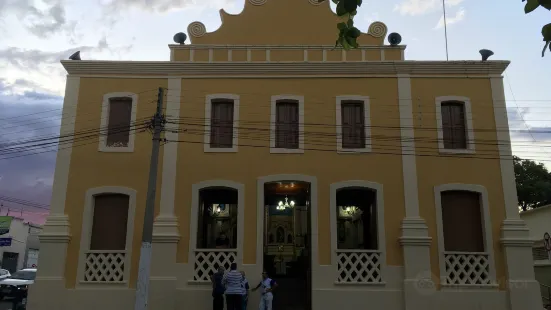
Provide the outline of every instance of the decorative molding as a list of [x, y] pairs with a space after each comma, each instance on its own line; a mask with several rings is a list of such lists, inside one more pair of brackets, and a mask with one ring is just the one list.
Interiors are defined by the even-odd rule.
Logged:
[[323, 3], [319, 1], [321, 0], [308, 0], [311, 5], [318, 6], [322, 4]]
[[237, 208], [238, 212], [237, 217], [237, 263], [240, 267], [243, 263], [244, 226], [245, 226], [244, 220], [245, 206], [245, 188], [244, 184], [228, 180], [207, 180], [192, 185], [192, 201], [190, 221], [190, 233], [188, 255], [188, 263], [190, 266], [194, 266], [197, 247], [197, 233], [198, 221], [199, 203], [200, 199], [199, 195], [201, 189], [207, 189], [213, 187], [221, 187], [236, 190], [238, 193], [238, 199]]
[[199, 38], [200, 37], [204, 36], [206, 33], [206, 26], [201, 22], [196, 21], [191, 23], [188, 26], [187, 31], [190, 36]]
[[440, 274], [441, 279], [444, 279], [446, 274], [444, 251], [445, 253], [444, 235], [442, 213], [441, 193], [447, 191], [455, 190], [473, 192], [480, 194], [480, 204], [482, 219], [482, 227], [484, 242], [485, 253], [488, 253], [490, 280], [492, 284], [496, 283], [496, 269], [494, 255], [494, 247], [492, 233], [492, 224], [490, 214], [490, 209], [488, 193], [485, 187], [481, 185], [453, 183], [451, 184], [445, 184], [434, 187], [434, 194], [436, 214], [439, 262]]
[[394, 75], [399, 74], [422, 75], [443, 75], [480, 76], [487, 77], [492, 74], [502, 74], [509, 64], [508, 61], [393, 61], [367, 62], [356, 62], [344, 63], [340, 61], [334, 62], [316, 62], [306, 63], [302, 61], [292, 62], [265, 63], [245, 62], [217, 63], [196, 63], [161, 61], [63, 61], [61, 63], [70, 75], [103, 75], [108, 76], [113, 75], [166, 76], [192, 76], [196, 78], [202, 76], [218, 77], [248, 75], [259, 77], [264, 75], [313, 76], [331, 76], [338, 75], [343, 77], [350, 76], [350, 77], [374, 74], [379, 75]]
[[[362, 188], [374, 190], [376, 193], [376, 200], [377, 230], [377, 236], [378, 250], [380, 251], [381, 277], [385, 282], [386, 270], [386, 244], [384, 218], [384, 209], [385, 211], [383, 185], [379, 183], [361, 180], [349, 180], [333, 183], [330, 186], [330, 218], [331, 252], [331, 261], [332, 265], [337, 266], [337, 252], [338, 248], [337, 235], [337, 212], [338, 208], [336, 194], [339, 189], [350, 188]], [[336, 274], [337, 269], [333, 270]], [[335, 279], [338, 277], [335, 274]]]
[[[237, 50], [244, 50], [248, 49], [255, 50], [335, 50], [335, 45], [250, 45], [242, 44], [230, 45], [208, 44], [193, 44], [187, 45], [173, 44], [169, 44], [169, 49], [180, 50], [210, 49]], [[357, 50], [397, 50], [395, 49], [405, 50], [408, 45], [398, 45], [394, 46], [386, 45], [360, 45]]]
[[[440, 153], [453, 154], [475, 154], [475, 141], [473, 124], [472, 123], [473, 117], [470, 98], [461, 96], [441, 96], [435, 98], [436, 118], [437, 124], [438, 146]], [[466, 137], [467, 141], [466, 140], [467, 149], [446, 149], [444, 146], [443, 131], [442, 116], [441, 107], [442, 103], [449, 101], [462, 102], [464, 108], [465, 122], [467, 133]]]
[[[304, 96], [288, 95], [277, 95], [271, 97], [271, 110], [270, 133], [270, 153], [281, 153], [285, 154], [304, 153]], [[299, 112], [299, 133], [298, 131], [299, 139], [299, 145], [298, 149], [294, 149], [276, 148], [276, 130], [277, 108], [277, 102], [282, 100], [286, 100], [297, 101], [299, 105], [298, 114]]]
[[130, 126], [128, 134], [129, 134], [129, 138], [128, 145], [124, 147], [111, 147], [107, 146], [107, 132], [100, 134], [99, 139], [99, 143], [98, 150], [101, 152], [133, 152], [136, 132], [131, 129], [136, 125], [137, 106], [138, 100], [138, 95], [134, 93], [130, 92], [113, 92], [111, 93], [104, 94], [102, 104], [102, 109], [100, 123], [100, 128], [107, 128], [108, 126], [110, 114], [110, 102], [111, 98], [128, 97], [132, 99], [131, 114]]
[[371, 24], [368, 29], [368, 34], [369, 34], [374, 37], [379, 38], [384, 37], [387, 33], [388, 29], [386, 25], [384, 23], [377, 21], [376, 21], [372, 23]]
[[[370, 100], [369, 96], [347, 95], [349, 96], [336, 96], [336, 130], [337, 152], [343, 154], [351, 154], [371, 152], [371, 143]], [[359, 101], [363, 103], [364, 121], [365, 147], [357, 149], [343, 149], [342, 144], [342, 102], [347, 100], [352, 101]]]
[[[240, 100], [240, 96], [235, 94], [210, 94], [206, 96], [205, 109], [205, 116], [204, 145], [204, 152], [208, 152], [210, 153], [214, 152], [223, 153], [234, 153], [238, 151], [239, 120]], [[232, 141], [232, 148], [214, 148], [210, 146], [211, 132], [212, 101], [218, 99], [227, 99], [233, 101], [233, 118]]]
[[[112, 287], [113, 285], [118, 286], [122, 285], [127, 287], [130, 274], [130, 269], [132, 258], [134, 223], [135, 214], [136, 212], [137, 194], [136, 190], [130, 188], [117, 186], [107, 186], [88, 189], [85, 194], [85, 201], [82, 219], [82, 226], [77, 273], [77, 286], [87, 285], [91, 285], [95, 287], [107, 286]], [[85, 252], [89, 250], [92, 233], [92, 229], [94, 212], [94, 197], [102, 194], [123, 194], [128, 196], [129, 200], [127, 224], [124, 265], [129, 268], [124, 268], [124, 277], [125, 283], [83, 283], [85, 264]]]
[[248, 0], [252, 5], [259, 6], [263, 5], [267, 3], [267, 0]]

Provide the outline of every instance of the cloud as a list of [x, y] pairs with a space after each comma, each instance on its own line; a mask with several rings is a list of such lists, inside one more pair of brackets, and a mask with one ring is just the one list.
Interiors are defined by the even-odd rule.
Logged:
[[[461, 8], [460, 10], [456, 12], [455, 16], [452, 17], [448, 16], [446, 18], [446, 23], [448, 26], [459, 22], [463, 20], [465, 16], [465, 9]], [[438, 22], [434, 29], [439, 29], [444, 27], [444, 17], [442, 16]]]
[[152, 0], [148, 1], [138, 0], [111, 0], [103, 3], [104, 6], [110, 9], [113, 9], [118, 11], [122, 9], [127, 10], [130, 8], [159, 13], [165, 13], [170, 11], [183, 9], [191, 6], [195, 7], [196, 6], [219, 7], [234, 2], [233, 0]]
[[0, 20], [10, 15], [15, 15], [20, 23], [32, 34], [41, 38], [47, 38], [59, 33], [65, 33], [70, 36], [74, 36], [74, 33], [77, 22], [67, 20], [65, 7], [65, 0], [3, 0], [0, 4]]
[[[21, 94], [15, 94], [14, 88], [18, 85], [32, 86], [32, 82], [26, 81], [20, 81], [10, 84], [0, 78], [0, 109], [2, 113], [0, 125], [0, 195], [8, 196], [32, 201], [42, 204], [49, 204], [51, 196], [56, 155], [57, 143], [56, 139], [48, 140], [54, 142], [49, 145], [22, 147], [22, 142], [32, 140], [56, 137], [59, 135], [59, 128], [61, 119], [62, 97], [36, 91], [28, 91]], [[23, 217], [34, 222], [42, 222], [48, 210], [32, 208], [4, 202], [4, 207], [12, 210], [23, 210]]]
[[[394, 11], [398, 11], [402, 15], [408, 15], [413, 16], [420, 15], [437, 11], [442, 9], [442, 0], [405, 0], [398, 4], [394, 6]], [[461, 4], [464, 0], [446, 0], [446, 7], [453, 7]]]

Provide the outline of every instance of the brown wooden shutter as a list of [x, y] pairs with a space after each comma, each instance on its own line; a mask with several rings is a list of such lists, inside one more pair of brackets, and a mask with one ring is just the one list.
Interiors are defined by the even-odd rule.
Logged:
[[119, 98], [111, 98], [109, 104], [109, 110], [107, 134], [107, 146], [128, 146], [130, 136], [131, 126], [132, 98], [124, 97]]
[[442, 124], [444, 148], [449, 149], [466, 149], [467, 147], [466, 124], [464, 103], [460, 102], [445, 102], [441, 104]]
[[126, 250], [127, 225], [128, 221], [129, 198], [127, 195], [119, 194], [102, 194], [94, 197], [94, 206], [92, 230], [90, 245], [90, 250]]
[[299, 148], [299, 103], [295, 101], [280, 101], [276, 103], [276, 148], [297, 149]]
[[444, 239], [445, 251], [460, 252], [485, 252], [482, 222], [482, 210], [480, 200], [481, 198], [479, 193], [464, 191], [446, 191], [441, 193], [442, 215]]
[[365, 148], [365, 126], [364, 107], [363, 102], [352, 102], [343, 102], [341, 106], [342, 130], [342, 147], [355, 149], [360, 148]]
[[211, 133], [210, 146], [216, 148], [231, 148], [233, 145], [233, 137], [234, 105], [233, 101], [223, 100], [212, 101], [211, 110]]

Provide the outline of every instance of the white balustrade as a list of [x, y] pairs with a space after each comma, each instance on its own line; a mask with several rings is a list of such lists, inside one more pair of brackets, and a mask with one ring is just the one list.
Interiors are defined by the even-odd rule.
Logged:
[[86, 251], [85, 255], [84, 282], [103, 283], [119, 283], [128, 280], [124, 278], [126, 251], [102, 251], [97, 250], [93, 251]]
[[220, 266], [224, 267], [228, 271], [232, 263], [237, 261], [237, 249], [199, 249], [195, 251], [194, 276], [193, 281], [204, 282], [210, 282], [210, 275], [216, 272]]
[[354, 284], [369, 283], [382, 283], [381, 266], [381, 252], [373, 250], [337, 250], [337, 283], [350, 283]]
[[448, 285], [491, 285], [489, 254], [484, 252], [444, 252], [445, 268], [445, 276], [444, 283]]

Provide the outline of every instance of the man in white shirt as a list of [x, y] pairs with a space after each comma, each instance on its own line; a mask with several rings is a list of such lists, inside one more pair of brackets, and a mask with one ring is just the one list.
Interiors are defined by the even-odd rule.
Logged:
[[275, 281], [268, 277], [267, 272], [262, 272], [262, 281], [252, 290], [255, 291], [262, 286], [261, 295], [259, 310], [272, 310], [272, 306], [273, 296], [272, 291], [279, 285]]

